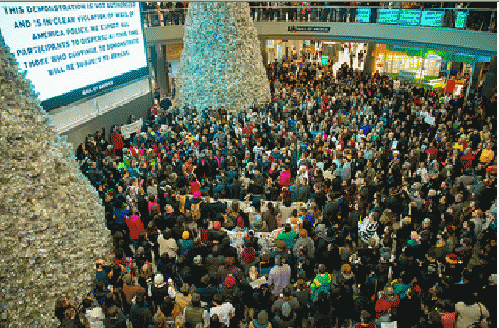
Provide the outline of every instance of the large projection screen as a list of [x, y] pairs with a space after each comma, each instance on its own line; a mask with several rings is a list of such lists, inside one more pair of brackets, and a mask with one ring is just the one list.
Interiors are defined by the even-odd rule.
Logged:
[[70, 104], [80, 99], [94, 96], [117, 86], [140, 78], [149, 74], [139, 4], [135, 2], [102, 2], [98, 3], [82, 2], [2, 2], [0, 6], [0, 31], [7, 45], [18, 61], [20, 69], [26, 71], [26, 77], [31, 80], [43, 108], [47, 111]]

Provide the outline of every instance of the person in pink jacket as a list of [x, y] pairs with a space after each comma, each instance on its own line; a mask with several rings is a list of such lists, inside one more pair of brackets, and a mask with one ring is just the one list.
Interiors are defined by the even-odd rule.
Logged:
[[129, 229], [130, 235], [135, 251], [137, 251], [138, 245], [139, 236], [140, 232], [145, 231], [144, 226], [137, 212], [138, 211], [132, 210], [132, 214], [127, 218], [126, 223]]

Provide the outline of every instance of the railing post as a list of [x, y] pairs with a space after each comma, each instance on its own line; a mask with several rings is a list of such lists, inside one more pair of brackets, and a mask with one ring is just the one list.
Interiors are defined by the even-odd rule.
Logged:
[[308, 15], [308, 22], [310, 22], [310, 12]]
[[495, 13], [497, 12], [493, 11], [492, 12], [490, 22], [488, 30], [490, 33], [492, 30], [493, 22], [495, 17]]

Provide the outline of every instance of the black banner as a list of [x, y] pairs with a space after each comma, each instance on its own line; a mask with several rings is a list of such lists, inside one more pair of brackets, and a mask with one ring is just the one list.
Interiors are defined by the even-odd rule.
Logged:
[[40, 103], [44, 110], [49, 111], [53, 109], [68, 105], [83, 98], [94, 97], [104, 91], [108, 91], [124, 84], [141, 78], [149, 75], [149, 70], [147, 66], [139, 69], [128, 72], [112, 78], [89, 85], [79, 89], [74, 90], [56, 97], [50, 98]]
[[287, 30], [294, 33], [299, 32], [308, 32], [325, 33], [329, 33], [331, 27], [322, 27], [304, 26], [289, 26]]

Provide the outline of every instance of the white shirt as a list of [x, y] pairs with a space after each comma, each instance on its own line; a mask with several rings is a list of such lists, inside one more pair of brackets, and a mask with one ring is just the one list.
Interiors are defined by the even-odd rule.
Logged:
[[168, 289], [168, 294], [171, 299], [175, 299], [176, 295], [176, 290], [171, 286], [169, 286]]
[[103, 322], [105, 318], [105, 316], [103, 312], [101, 307], [94, 307], [96, 308], [91, 308], [87, 309], [85, 315], [90, 325], [90, 328], [104, 328], [104, 326]]
[[479, 304], [475, 304], [468, 306], [462, 302], [458, 302], [455, 306], [456, 313], [458, 314], [458, 318], [456, 321], [456, 328], [462, 328], [471, 327], [474, 323], [478, 323], [480, 320], [480, 310], [483, 318], [488, 318], [490, 314], [488, 310], [486, 309], [484, 305]]
[[217, 314], [220, 322], [225, 324], [228, 328], [230, 324], [230, 319], [235, 313], [235, 309], [234, 307], [231, 303], [227, 302], [219, 306], [214, 307], [210, 309], [210, 318], [215, 314]]

